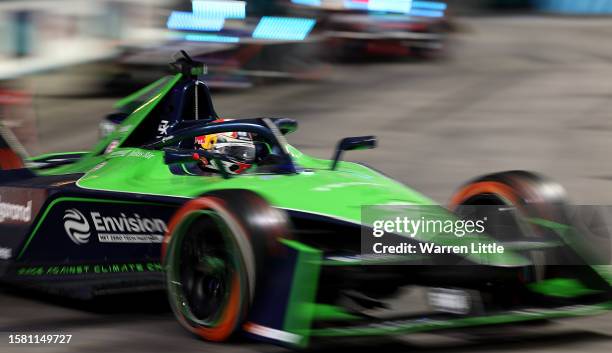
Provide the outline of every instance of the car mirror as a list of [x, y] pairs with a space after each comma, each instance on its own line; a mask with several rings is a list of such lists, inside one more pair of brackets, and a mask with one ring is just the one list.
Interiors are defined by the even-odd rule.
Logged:
[[276, 125], [282, 134], [285, 135], [292, 133], [296, 131], [298, 127], [298, 123], [296, 120], [287, 118], [281, 118], [274, 120], [275, 125]]
[[331, 169], [335, 170], [344, 150], [345, 151], [372, 149], [377, 146], [377, 141], [375, 136], [360, 136], [358, 137], [347, 137], [342, 139], [337, 145], [332, 164]]

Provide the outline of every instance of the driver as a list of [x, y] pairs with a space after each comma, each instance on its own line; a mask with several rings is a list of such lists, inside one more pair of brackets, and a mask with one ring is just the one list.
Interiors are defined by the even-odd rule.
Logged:
[[[222, 155], [225, 159], [221, 161], [225, 170], [231, 174], [242, 174], [252, 166], [256, 156], [256, 148], [251, 135], [246, 132], [229, 132], [200, 136], [195, 138], [195, 148], [202, 149]], [[205, 170], [220, 171], [214, 161], [210, 161], [201, 156], [199, 165]]]

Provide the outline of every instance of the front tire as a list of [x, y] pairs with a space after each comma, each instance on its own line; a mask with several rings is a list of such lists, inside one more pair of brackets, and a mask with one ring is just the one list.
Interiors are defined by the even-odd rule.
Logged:
[[[539, 218], [564, 223], [567, 203], [565, 190], [561, 185], [545, 177], [526, 171], [507, 171], [479, 177], [465, 184], [456, 191], [449, 203], [449, 209], [461, 215], [461, 206], [504, 206], [512, 213], [508, 216], [516, 220], [516, 228], [514, 232], [502, 232], [505, 234], [489, 234], [494, 238], [503, 241], [512, 241], [522, 237], [537, 237], [543, 230], [533, 225], [525, 224], [524, 219], [533, 218]], [[549, 265], [559, 261], [558, 255], [553, 252], [530, 251], [527, 255], [534, 263], [530, 274], [526, 275], [526, 280], [539, 281], [549, 276]]]
[[279, 237], [289, 236], [286, 219], [281, 212], [271, 207], [263, 198], [248, 190], [225, 190], [208, 194], [187, 203], [178, 211], [169, 223], [169, 228], [162, 247], [162, 259], [166, 273], [166, 284], [171, 307], [179, 322], [190, 331], [209, 341], [225, 341], [239, 330], [252, 303], [258, 280], [265, 268], [266, 258], [271, 255]]

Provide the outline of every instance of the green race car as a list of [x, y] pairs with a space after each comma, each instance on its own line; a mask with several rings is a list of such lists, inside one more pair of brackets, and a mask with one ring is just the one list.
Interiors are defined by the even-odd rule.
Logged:
[[[296, 121], [284, 118], [218, 119], [207, 86], [198, 79], [202, 66], [185, 55], [172, 64], [177, 73], [163, 78], [118, 103], [123, 112], [114, 124], [106, 124], [106, 135], [91, 151], [52, 154], [26, 159], [16, 141], [5, 130], [0, 141], [0, 279], [6, 283], [79, 298], [134, 291], [166, 290], [176, 317], [184, 327], [206, 340], [223, 341], [238, 333], [292, 347], [305, 347], [314, 339], [345, 337], [391, 335], [597, 314], [612, 309], [608, 267], [593, 262], [575, 242], [576, 236], [562, 236], [570, 227], [559, 214], [564, 204], [562, 188], [547, 179], [527, 172], [504, 172], [481, 177], [461, 186], [446, 208], [368, 166], [341, 160], [343, 152], [376, 147], [374, 136], [342, 138], [331, 161], [304, 155], [284, 139], [298, 127]], [[415, 256], [409, 253], [368, 251], [383, 248], [376, 234], [376, 219], [392, 218], [409, 208], [421, 208], [418, 216], [456, 225], [459, 219], [481, 217], [463, 207], [481, 205], [504, 211], [514, 225], [502, 231], [479, 232], [479, 252], [441, 254], [435, 250]], [[386, 228], [387, 249], [431, 244], [430, 249], [460, 249], [476, 237], [435, 234], [408, 237]], [[425, 290], [430, 300], [421, 307], [400, 296], [403, 288]], [[481, 251], [483, 246], [503, 246], [505, 251]], [[399, 300], [408, 311], [390, 309]], [[236, 143], [217, 148], [226, 137]]]

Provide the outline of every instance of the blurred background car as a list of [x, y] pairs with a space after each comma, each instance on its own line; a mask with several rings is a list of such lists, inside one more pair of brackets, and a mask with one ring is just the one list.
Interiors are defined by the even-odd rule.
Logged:
[[447, 32], [451, 29], [447, 12], [447, 3], [439, 1], [423, 1], [401, 0], [392, 1], [370, 0], [291, 0], [287, 4], [293, 13], [317, 17], [319, 26], [325, 31], [326, 47], [330, 58], [341, 60], [357, 60], [365, 58], [388, 58], [407, 57], [426, 58], [433, 57], [442, 53]]
[[166, 72], [168, 59], [179, 50], [186, 50], [194, 59], [207, 62], [208, 68], [207, 83], [213, 88], [227, 89], [232, 88], [247, 88], [256, 83], [280, 80], [318, 79], [328, 68], [320, 62], [318, 52], [321, 37], [314, 32], [317, 20], [312, 18], [284, 17], [283, 7], [271, 6], [270, 2], [218, 1], [196, 1], [192, 3], [192, 8], [169, 11], [166, 24], [167, 31], [158, 43], [131, 43], [121, 48], [121, 54], [114, 62], [118, 71], [115, 82], [109, 82], [117, 86], [125, 86], [125, 79], [142, 84], [152, 81], [162, 72]]

